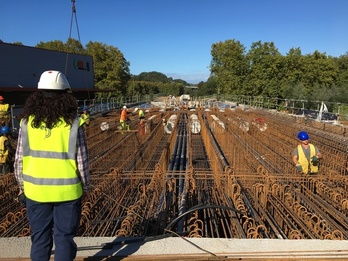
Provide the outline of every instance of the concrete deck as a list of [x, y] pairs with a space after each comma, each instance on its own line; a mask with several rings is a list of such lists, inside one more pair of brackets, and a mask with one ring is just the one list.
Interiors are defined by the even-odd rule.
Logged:
[[[105, 237], [76, 238], [75, 241], [79, 247], [76, 260], [335, 260], [339, 259], [344, 260], [348, 260], [348, 242], [335, 240], [290, 240], [268, 239], [226, 239], [194, 238], [164, 237], [145, 238], [134, 238], [120, 239]], [[20, 238], [0, 238], [0, 260], [30, 260], [30, 247], [31, 243], [29, 237], [24, 237]], [[53, 261], [54, 252], [51, 259]]]

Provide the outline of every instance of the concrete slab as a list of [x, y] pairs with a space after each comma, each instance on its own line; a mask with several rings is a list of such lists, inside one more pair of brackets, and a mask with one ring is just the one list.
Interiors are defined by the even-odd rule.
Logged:
[[[200, 256], [226, 260], [230, 259], [249, 260], [254, 260], [256, 257], [262, 260], [288, 260], [292, 259], [297, 260], [328, 260], [339, 259], [348, 260], [348, 242], [344, 240], [289, 240], [267, 239], [222, 239], [200, 238], [166, 237], [140, 238], [122, 238], [97, 237], [81, 238], [74, 239], [79, 247], [78, 254], [79, 260], [84, 257], [138, 257], [138, 261], [143, 257], [148, 256], [157, 257], [162, 256], [164, 261], [166, 256], [175, 256], [179, 257]], [[23, 237], [19, 238], [0, 238], [0, 256], [1, 260], [14, 260], [18, 259], [29, 258], [31, 242], [29, 237]]]

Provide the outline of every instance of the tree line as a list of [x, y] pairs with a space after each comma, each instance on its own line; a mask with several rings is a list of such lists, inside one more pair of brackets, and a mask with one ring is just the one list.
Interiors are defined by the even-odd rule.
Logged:
[[[232, 39], [212, 44], [211, 49], [210, 76], [207, 81], [198, 83], [194, 95], [200, 96], [215, 95], [233, 96], [276, 97], [282, 99], [306, 100], [348, 103], [348, 53], [338, 57], [334, 57], [315, 51], [309, 54], [302, 54], [300, 48], [291, 48], [285, 56], [280, 53], [273, 42], [253, 42], [247, 52], [245, 46], [237, 40]], [[180, 79], [172, 79], [159, 72], [144, 72], [138, 75], [132, 75], [129, 68], [130, 64], [118, 48], [98, 42], [89, 42], [84, 46], [77, 40], [69, 38], [65, 43], [59, 40], [39, 43], [35, 47], [47, 49], [89, 55], [93, 57], [94, 65], [94, 79], [96, 88], [102, 90], [98, 95], [103, 98], [115, 96], [139, 96], [151, 94], [162, 95], [172, 95], [179, 96], [184, 93], [194, 94], [192, 90], [184, 88], [188, 83]]]
[[275, 46], [273, 42], [253, 42], [248, 52], [243, 44], [236, 40], [228, 40], [223, 42], [215, 43], [212, 45], [211, 52], [212, 59], [210, 64], [211, 78], [206, 82], [213, 81], [216, 87], [216, 93], [227, 95], [238, 95], [272, 97], [283, 99], [305, 100], [348, 103], [348, 53], [339, 57], [334, 57], [315, 51], [310, 54], [303, 55], [300, 48], [291, 48], [286, 55], [282, 55]]
[[156, 95], [180, 95], [184, 93], [184, 86], [189, 84], [181, 79], [174, 79], [158, 72], [144, 72], [138, 75], [132, 75], [129, 68], [130, 64], [118, 48], [98, 42], [89, 41], [84, 47], [79, 41], [72, 38], [69, 38], [65, 43], [59, 40], [38, 43], [35, 47], [59, 51], [93, 56], [94, 78], [94, 86], [101, 92], [97, 92], [97, 98], [108, 98], [120, 96], [130, 97], [131, 96]]

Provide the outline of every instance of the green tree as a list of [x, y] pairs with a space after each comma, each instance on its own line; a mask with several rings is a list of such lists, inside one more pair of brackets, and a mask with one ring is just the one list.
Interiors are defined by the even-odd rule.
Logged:
[[93, 42], [89, 41], [86, 46], [86, 54], [93, 56], [94, 66], [94, 70], [95, 86], [102, 90], [111, 90], [114, 92], [113, 95], [126, 95], [127, 91], [127, 84], [130, 79], [129, 62], [125, 59], [123, 55], [117, 48], [98, 42]]
[[45, 49], [59, 51], [64, 52], [68, 51], [65, 49], [67, 49], [65, 45], [62, 41], [58, 40], [55, 40], [53, 41], [44, 42], [40, 41], [36, 46], [37, 48], [41, 48]]
[[211, 75], [205, 83], [201, 83], [197, 86], [199, 87], [198, 92], [197, 91], [198, 96], [209, 96], [215, 94], [216, 94], [217, 86], [217, 78], [215, 75]]
[[35, 46], [37, 47], [52, 50], [81, 54], [90, 55], [93, 57], [94, 77], [95, 86], [102, 90], [108, 90], [110, 93], [98, 94], [99, 97], [119, 95], [126, 95], [128, 82], [130, 79], [129, 62], [124, 57], [122, 53], [115, 47], [98, 42], [88, 42], [85, 49], [77, 39], [69, 38], [65, 44], [59, 40], [45, 42], [41, 42]]
[[283, 78], [280, 84], [280, 93], [281, 97], [286, 98], [294, 98], [293, 90], [303, 87], [302, 82], [303, 74], [304, 70], [303, 65], [304, 67], [304, 57], [302, 56], [300, 48], [291, 48], [287, 54], [287, 55], [283, 57]]
[[128, 95], [138, 95], [155, 94], [167, 96], [168, 95], [176, 95], [174, 96], [180, 95], [184, 93], [184, 86], [189, 85], [184, 80], [178, 79], [173, 80], [171, 77], [169, 78], [165, 75], [159, 72], [151, 71], [153, 72], [143, 72], [138, 75], [132, 75], [132, 79], [128, 87], [128, 92], [127, 90]]
[[169, 83], [173, 81], [173, 80], [169, 78], [165, 75], [159, 72], [153, 71], [151, 72], [143, 72], [141, 73], [137, 76], [134, 78], [138, 81], [156, 82]]
[[158, 89], [158, 94], [163, 96], [172, 95], [179, 96], [185, 93], [184, 86], [182, 83], [178, 83], [173, 82], [169, 83], [156, 83], [156, 85]]
[[273, 42], [267, 42], [263, 43], [260, 41], [253, 43], [247, 55], [250, 65], [249, 72], [247, 78], [245, 82], [244, 90], [244, 94], [249, 95], [255, 96], [278, 97], [280, 96], [280, 82], [283, 77], [282, 71], [283, 65], [283, 59], [277, 48], [275, 46]]
[[81, 43], [77, 40], [69, 37], [65, 44], [62, 41], [58, 40], [51, 41], [45, 42], [40, 41], [36, 46], [37, 48], [41, 48], [46, 49], [58, 51], [65, 52], [80, 54], [85, 54], [85, 50]]
[[210, 64], [210, 69], [211, 73], [217, 77], [216, 81], [217, 85], [217, 90], [218, 94], [230, 93], [234, 93], [238, 94], [243, 92], [243, 82], [245, 78], [247, 72], [248, 66], [248, 62], [245, 56], [245, 48], [239, 41], [233, 40], [228, 40], [224, 42], [220, 42], [212, 45], [211, 52], [212, 60]]
[[302, 81], [308, 92], [310, 95], [315, 87], [320, 88], [328, 88], [334, 85], [338, 76], [338, 67], [333, 58], [334, 57], [328, 57], [325, 53], [321, 53], [316, 50], [313, 54], [309, 54], [305, 56], [304, 63], [304, 69]]
[[85, 54], [85, 49], [81, 43], [77, 40], [72, 38], [68, 38], [67, 42], [65, 44], [65, 51], [67, 52], [81, 54]]
[[337, 85], [340, 86], [347, 86], [348, 88], [348, 51], [346, 54], [342, 55], [337, 58], [334, 58], [334, 60], [338, 67]]

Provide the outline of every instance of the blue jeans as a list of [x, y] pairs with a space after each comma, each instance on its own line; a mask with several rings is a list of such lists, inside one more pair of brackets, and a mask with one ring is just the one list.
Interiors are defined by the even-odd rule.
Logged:
[[50, 259], [54, 239], [55, 248], [54, 259], [56, 261], [71, 261], [76, 257], [77, 247], [73, 239], [77, 233], [81, 216], [81, 198], [73, 201], [50, 203], [42, 203], [31, 200], [27, 198], [26, 201], [27, 214], [32, 233], [31, 234], [31, 239], [32, 243], [30, 256], [32, 261], [45, 261]]

